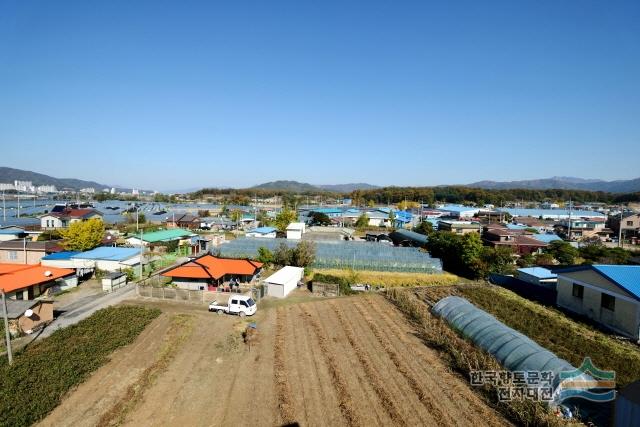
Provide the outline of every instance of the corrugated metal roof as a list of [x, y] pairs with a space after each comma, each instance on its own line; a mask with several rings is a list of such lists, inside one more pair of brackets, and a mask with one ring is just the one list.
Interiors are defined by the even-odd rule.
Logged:
[[[144, 233], [142, 236], [142, 240], [151, 243], [174, 240], [188, 237], [195, 234], [189, 231], [177, 228], [178, 229], [174, 229], [164, 230], [148, 233]], [[133, 237], [139, 237], [134, 235]]]
[[136, 248], [103, 247], [99, 247], [92, 250], [80, 253], [73, 256], [70, 258], [77, 259], [103, 260], [122, 261], [140, 254], [140, 250]]
[[69, 260], [73, 256], [80, 253], [81, 252], [75, 251], [64, 251], [62, 252], [54, 253], [47, 255], [42, 258], [42, 260]]
[[551, 270], [541, 267], [530, 267], [526, 268], [521, 268], [517, 271], [522, 272], [540, 279], [550, 279], [557, 278], [557, 274], [553, 273]]
[[591, 267], [610, 280], [614, 282], [638, 298], [640, 298], [640, 266], [614, 265], [594, 265]]
[[247, 231], [247, 233], [251, 233], [268, 234], [277, 231], [277, 229], [273, 227], [257, 227], [257, 228], [250, 230]]
[[550, 243], [557, 240], [562, 240], [560, 237], [555, 234], [534, 234], [529, 237], [532, 237], [542, 242], [546, 243]]

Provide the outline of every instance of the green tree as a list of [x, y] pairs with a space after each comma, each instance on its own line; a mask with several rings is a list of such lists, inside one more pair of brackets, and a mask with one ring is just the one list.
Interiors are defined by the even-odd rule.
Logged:
[[258, 250], [257, 260], [262, 263], [266, 265], [273, 263], [274, 259], [274, 255], [268, 248], [260, 246]]
[[391, 211], [390, 209], [388, 216], [389, 223], [391, 228], [395, 227], [395, 222], [396, 216], [392, 209]]
[[288, 247], [284, 242], [279, 244], [273, 253], [273, 264], [281, 266], [291, 265], [291, 261], [293, 257], [293, 250]]
[[313, 212], [311, 215], [311, 225], [315, 225], [326, 226], [331, 225], [331, 220], [328, 215], [325, 214], [321, 212]]
[[103, 238], [105, 233], [105, 229], [103, 220], [96, 218], [84, 221], [73, 222], [67, 229], [60, 231], [63, 238], [62, 246], [67, 250], [80, 251], [85, 251], [97, 247]]
[[434, 232], [433, 227], [433, 226], [431, 222], [425, 220], [423, 221], [422, 221], [415, 227], [413, 231], [425, 235], [429, 235]]
[[230, 214], [230, 218], [234, 223], [238, 223], [242, 218], [242, 211], [238, 210], [240, 209], [234, 209]]
[[543, 251], [544, 253], [549, 254], [556, 260], [561, 264], [566, 265], [570, 265], [575, 263], [575, 259], [579, 254], [577, 249], [573, 247], [570, 243], [561, 240], [557, 240], [550, 243]]
[[358, 218], [355, 224], [356, 228], [360, 228], [361, 229], [367, 227], [369, 224], [369, 217], [365, 214], [367, 213], [362, 213]]
[[285, 207], [276, 217], [274, 223], [275, 227], [280, 231], [284, 232], [290, 223], [297, 221], [297, 216], [296, 212]]

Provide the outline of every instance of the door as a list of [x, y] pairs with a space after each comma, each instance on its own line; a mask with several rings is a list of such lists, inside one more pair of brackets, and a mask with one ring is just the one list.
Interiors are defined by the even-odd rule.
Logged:
[[240, 309], [239, 302], [239, 300], [235, 298], [231, 298], [229, 304], [229, 312], [232, 313], [238, 313]]

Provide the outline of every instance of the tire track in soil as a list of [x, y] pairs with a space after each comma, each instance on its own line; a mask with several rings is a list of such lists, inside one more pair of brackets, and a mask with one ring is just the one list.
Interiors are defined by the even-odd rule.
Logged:
[[367, 376], [368, 381], [376, 393], [383, 407], [394, 423], [400, 425], [407, 424], [404, 418], [400, 413], [395, 405], [392, 397], [384, 386], [384, 382], [380, 379], [379, 375], [372, 365], [371, 360], [367, 357], [366, 352], [359, 344], [355, 337], [355, 333], [349, 323], [344, 317], [336, 305], [334, 301], [330, 301], [330, 305], [335, 314], [337, 319], [345, 334], [349, 343], [354, 351]]
[[376, 339], [395, 366], [397, 370], [405, 379], [418, 399], [423, 405], [432, 418], [440, 423], [447, 425], [457, 425], [456, 421], [450, 414], [445, 413], [431, 402], [437, 402], [437, 397], [432, 393], [427, 392], [418, 382], [415, 375], [408, 366], [402, 359], [398, 352], [393, 348], [389, 340], [374, 321], [364, 309], [359, 302], [354, 302], [355, 308], [368, 324]]
[[276, 386], [276, 390], [279, 414], [281, 418], [282, 424], [292, 424], [295, 420], [295, 408], [290, 386], [287, 377], [285, 362], [285, 339], [284, 326], [287, 316], [283, 307], [278, 307], [276, 314], [276, 331], [274, 345], [274, 379]]
[[[435, 390], [447, 397], [449, 402], [462, 413], [469, 413], [473, 412], [482, 418], [487, 425], [508, 425], [508, 423], [489, 406], [472, 390], [470, 390], [465, 378], [459, 376], [446, 367], [439, 357], [436, 350], [429, 348], [426, 344], [422, 343], [423, 348], [419, 357], [424, 360], [424, 372], [428, 374], [422, 377], [429, 382], [429, 388]], [[409, 324], [402, 313], [389, 301], [380, 296], [368, 297], [370, 305], [380, 318], [389, 326], [389, 330], [398, 331], [393, 335], [405, 345], [412, 345], [413, 338], [406, 337], [403, 331]], [[428, 355], [424, 354], [424, 350], [435, 351], [435, 356], [444, 369], [437, 372], [443, 382], [434, 382], [426, 367], [433, 366], [433, 362]], [[389, 314], [382, 305], [386, 305], [397, 314], [397, 318]], [[418, 335], [410, 334], [415, 338], [420, 339]]]
[[329, 339], [319, 324], [312, 316], [304, 304], [299, 307], [304, 312], [303, 321], [310, 325], [321, 351], [322, 356], [325, 361], [335, 389], [338, 397], [339, 407], [347, 425], [352, 426], [361, 426], [362, 424], [356, 413], [352, 402], [352, 398], [347, 389], [346, 382], [341, 372], [338, 370], [336, 361], [334, 356], [330, 351], [328, 343]]

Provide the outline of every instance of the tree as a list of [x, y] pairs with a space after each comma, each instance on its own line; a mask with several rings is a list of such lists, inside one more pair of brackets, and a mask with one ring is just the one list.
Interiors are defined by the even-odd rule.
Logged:
[[414, 229], [415, 232], [425, 235], [430, 235], [433, 231], [433, 226], [431, 222], [424, 220], [419, 223]]
[[419, 208], [420, 204], [418, 202], [412, 201], [408, 201], [404, 200], [398, 203], [398, 209], [401, 210], [406, 210], [412, 208]]
[[296, 212], [285, 207], [276, 217], [274, 223], [275, 227], [280, 231], [284, 232], [290, 223], [295, 222], [297, 218]]
[[62, 246], [67, 250], [80, 251], [84, 251], [92, 249], [98, 246], [103, 238], [105, 233], [105, 229], [103, 220], [95, 218], [85, 221], [72, 222], [67, 229], [60, 232], [63, 238]]
[[292, 256], [293, 254], [292, 249], [289, 248], [288, 245], [284, 243], [280, 243], [273, 253], [273, 264], [280, 266], [285, 266], [291, 264]]
[[242, 211], [241, 211], [238, 209], [234, 210], [233, 210], [230, 215], [230, 219], [235, 223], [238, 223], [242, 218]]
[[376, 207], [375, 206], [375, 202], [374, 200], [370, 200], [367, 202], [367, 206], [370, 208]]
[[202, 210], [198, 210], [198, 216], [202, 218], [209, 217], [210, 215], [210, 211], [207, 209], [200, 209]]
[[369, 224], [369, 217], [364, 213], [362, 213], [358, 218], [355, 224], [356, 228], [364, 228], [368, 226]]
[[579, 254], [577, 249], [572, 246], [568, 242], [557, 240], [550, 243], [543, 251], [544, 253], [549, 254], [556, 260], [561, 264], [566, 265], [570, 265], [575, 263], [575, 259]]
[[310, 241], [303, 241], [305, 240], [299, 242], [293, 252], [291, 261], [292, 265], [299, 267], [306, 267], [312, 264], [315, 260], [315, 244]]
[[391, 211], [390, 209], [389, 213], [388, 218], [390, 225], [390, 227], [395, 227], [395, 222], [396, 216], [392, 209]]
[[536, 254], [535, 259], [535, 264], [540, 266], [553, 265], [554, 258], [551, 254], [547, 253], [543, 253], [541, 254]]
[[315, 225], [326, 226], [331, 225], [331, 220], [328, 215], [325, 214], [321, 212], [313, 212], [311, 215], [311, 225]]
[[268, 248], [264, 247], [259, 247], [258, 250], [257, 260], [262, 263], [265, 264], [270, 264], [272, 263], [274, 259], [274, 255]]

